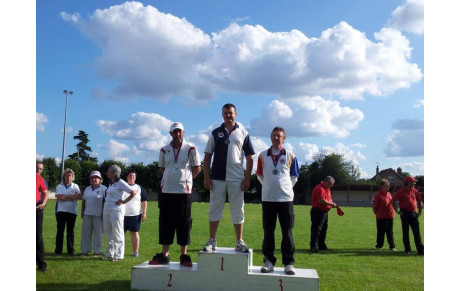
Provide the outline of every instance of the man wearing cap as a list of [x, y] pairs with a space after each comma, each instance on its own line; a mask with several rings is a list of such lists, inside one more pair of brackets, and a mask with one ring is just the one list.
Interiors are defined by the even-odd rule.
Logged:
[[161, 192], [158, 199], [159, 215], [159, 242], [162, 246], [162, 252], [155, 255], [149, 263], [151, 265], [169, 264], [170, 260], [169, 252], [170, 246], [173, 243], [175, 232], [177, 244], [181, 246], [180, 266], [191, 267], [193, 266], [190, 256], [187, 253], [187, 247], [190, 243], [190, 231], [192, 226], [191, 211], [192, 199], [191, 194], [193, 183], [193, 179], [201, 172], [201, 160], [197, 149], [192, 145], [184, 141], [185, 130], [181, 122], [174, 122], [170, 128], [171, 142], [160, 150], [159, 159], [159, 165], [163, 175], [161, 183]]
[[335, 184], [335, 180], [332, 176], [327, 176], [324, 180], [313, 189], [312, 194], [312, 207], [310, 212], [311, 222], [311, 231], [310, 250], [313, 252], [317, 252], [320, 250], [329, 250], [325, 243], [327, 233], [328, 225], [328, 213], [331, 208], [335, 208], [338, 206], [332, 201], [330, 188]]
[[81, 253], [84, 255], [89, 255], [93, 249], [94, 255], [103, 255], [103, 203], [106, 193], [107, 187], [101, 184], [103, 180], [99, 171], [92, 171], [89, 177], [90, 185], [85, 188], [82, 198], [81, 217], [83, 219], [81, 237]]
[[[210, 191], [209, 219], [210, 233], [210, 237], [203, 250], [209, 252], [217, 249], [217, 242], [216, 238], [219, 222], [223, 217], [223, 213], [227, 192], [231, 215], [231, 220], [234, 226], [236, 241], [235, 250], [239, 252], [249, 252], [248, 248], [243, 240], [244, 206], [244, 192], [249, 188], [253, 163], [252, 157], [255, 153], [248, 133], [243, 127], [236, 123], [237, 112], [234, 104], [225, 104], [222, 109], [222, 115], [224, 122], [221, 126], [213, 130], [209, 137], [207, 145], [205, 149], [205, 155], [203, 163], [204, 175], [204, 187]], [[246, 159], [246, 172], [243, 166], [243, 162], [244, 156]], [[211, 159], [214, 154], [211, 170]]]
[[[406, 254], [411, 254], [411, 249], [409, 235], [409, 227], [411, 228], [414, 236], [414, 240], [418, 254], [423, 255], [424, 253], [424, 247], [421, 238], [418, 218], [422, 213], [422, 209], [421, 200], [418, 191], [413, 187], [417, 181], [411, 176], [405, 177], [405, 185], [394, 194], [392, 204], [396, 213], [400, 215], [403, 235], [403, 242]], [[399, 211], [397, 207], [396, 201], [399, 201]]]

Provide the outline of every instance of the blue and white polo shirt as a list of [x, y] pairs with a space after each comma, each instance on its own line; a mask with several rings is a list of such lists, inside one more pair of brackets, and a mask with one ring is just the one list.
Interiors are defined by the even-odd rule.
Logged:
[[204, 153], [214, 154], [211, 172], [211, 179], [215, 180], [238, 181], [242, 180], [244, 177], [244, 173], [243, 160], [245, 156], [251, 156], [255, 154], [248, 132], [236, 123], [233, 129], [229, 132], [225, 127], [223, 122], [221, 126], [213, 130], [209, 137]]

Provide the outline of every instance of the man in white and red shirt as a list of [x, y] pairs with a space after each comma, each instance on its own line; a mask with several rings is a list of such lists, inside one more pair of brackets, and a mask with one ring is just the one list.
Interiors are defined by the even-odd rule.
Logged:
[[337, 206], [332, 200], [330, 189], [335, 183], [335, 179], [331, 176], [327, 176], [324, 180], [313, 189], [312, 194], [312, 207], [310, 212], [311, 220], [311, 233], [310, 248], [312, 252], [317, 252], [320, 250], [328, 250], [328, 249], [325, 243], [327, 233], [328, 225], [328, 213], [331, 208], [336, 208]]
[[294, 256], [295, 246], [292, 231], [294, 224], [294, 212], [293, 201], [294, 195], [293, 188], [299, 176], [299, 169], [297, 159], [293, 153], [283, 148], [283, 144], [286, 138], [285, 130], [281, 127], [275, 127], [271, 133], [272, 146], [259, 154], [256, 174], [262, 185], [262, 208], [264, 236], [262, 247], [264, 257], [264, 265], [261, 269], [262, 273], [273, 272], [277, 260], [274, 255], [275, 245], [275, 231], [277, 218], [279, 220], [282, 233], [281, 249], [282, 257], [282, 262], [285, 267], [285, 273], [289, 275], [295, 275], [295, 271], [293, 265], [295, 261]]
[[396, 251], [393, 235], [393, 225], [394, 213], [392, 205], [392, 197], [390, 192], [388, 192], [389, 188], [389, 184], [388, 180], [383, 179], [380, 183], [380, 187], [379, 191], [375, 196], [373, 201], [372, 208], [376, 216], [377, 232], [376, 249], [380, 249], [383, 247], [385, 234], [386, 234], [390, 250]]
[[159, 242], [162, 246], [162, 252], [155, 255], [149, 263], [151, 265], [169, 264], [170, 260], [169, 253], [170, 246], [173, 242], [175, 232], [177, 242], [181, 247], [180, 265], [187, 267], [192, 267], [193, 265], [190, 257], [187, 253], [187, 247], [190, 243], [190, 230], [192, 225], [191, 212], [191, 194], [193, 183], [193, 179], [201, 172], [201, 162], [199, 154], [196, 147], [184, 141], [185, 130], [181, 122], [174, 122], [170, 128], [171, 142], [160, 150], [159, 159], [159, 166], [163, 174], [161, 185], [162, 190], [158, 197], [159, 215]]
[[[417, 181], [411, 176], [405, 177], [405, 185], [397, 191], [393, 197], [393, 207], [400, 216], [402, 225], [403, 239], [406, 254], [411, 254], [411, 249], [409, 235], [409, 227], [411, 228], [414, 236], [414, 240], [418, 254], [423, 255], [424, 253], [424, 247], [421, 238], [418, 218], [422, 213], [422, 209], [421, 200], [418, 191], [413, 187]], [[399, 201], [399, 206], [400, 210], [397, 209], [396, 201]]]

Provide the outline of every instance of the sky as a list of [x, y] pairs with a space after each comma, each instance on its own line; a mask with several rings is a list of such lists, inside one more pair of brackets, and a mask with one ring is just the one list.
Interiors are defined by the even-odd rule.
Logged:
[[226, 103], [235, 104], [238, 113], [237, 120], [250, 134], [257, 155], [270, 146], [269, 135], [275, 126], [285, 127], [287, 136], [285, 147], [296, 154], [300, 164], [310, 163], [319, 151], [340, 153], [359, 168], [362, 178], [372, 178], [377, 169], [398, 168], [413, 175], [424, 175], [424, 1], [290, 1], [288, 6], [285, 1], [203, 1], [38, 1], [36, 9], [36, 158], [51, 157], [61, 160], [65, 109], [65, 89], [74, 93], [68, 97], [65, 156], [76, 151], [74, 137], [80, 129], [88, 133], [93, 156], [100, 161], [113, 159], [128, 163], [150, 163], [158, 160], [159, 149], [170, 141], [169, 125], [177, 120], [184, 124], [186, 141], [196, 144], [202, 155], [211, 130], [222, 123], [221, 108]]

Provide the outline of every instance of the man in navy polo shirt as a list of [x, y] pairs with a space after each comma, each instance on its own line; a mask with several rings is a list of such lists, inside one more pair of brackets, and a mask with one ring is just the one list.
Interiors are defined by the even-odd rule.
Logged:
[[[219, 222], [223, 217], [223, 212], [227, 193], [230, 206], [231, 220], [234, 225], [236, 240], [235, 250], [239, 252], [249, 252], [248, 248], [242, 238], [243, 234], [244, 212], [244, 192], [249, 188], [253, 162], [252, 157], [255, 153], [248, 132], [242, 127], [237, 124], [235, 120], [237, 115], [236, 107], [232, 104], [225, 104], [222, 109], [222, 115], [224, 122], [221, 126], [213, 130], [210, 136], [205, 151], [204, 164], [204, 187], [210, 191], [210, 204], [209, 213], [210, 237], [203, 250], [210, 252], [217, 249], [217, 245], [216, 236]], [[243, 158], [246, 157], [246, 169], [243, 168]], [[211, 163], [211, 159], [214, 154], [211, 171], [210, 167]]]

